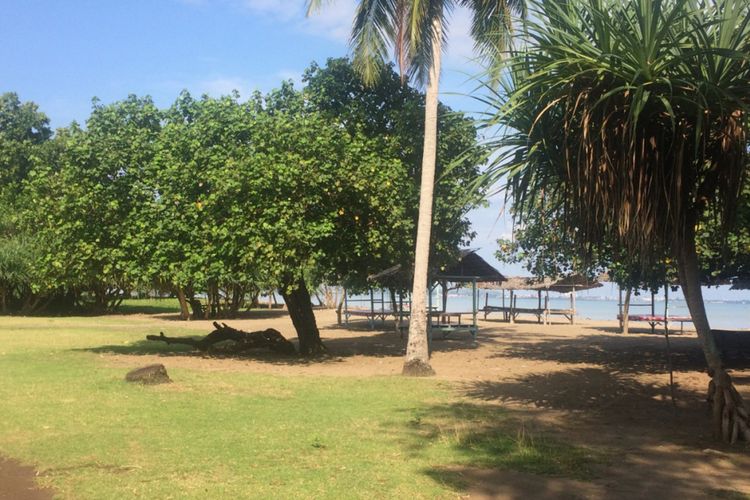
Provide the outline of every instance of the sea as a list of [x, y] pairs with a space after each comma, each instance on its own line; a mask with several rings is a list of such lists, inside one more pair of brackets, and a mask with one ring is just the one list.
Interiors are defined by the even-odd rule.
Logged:
[[[730, 290], [730, 286], [703, 287], [704, 302], [711, 327], [717, 329], [750, 330], [750, 290]], [[603, 287], [576, 292], [576, 318], [585, 320], [616, 321], [619, 313], [619, 289], [615, 283], [603, 283]], [[472, 305], [471, 286], [448, 291], [447, 310], [451, 312], [469, 312]], [[631, 297], [630, 315], [651, 314], [652, 295], [650, 291], [642, 290]], [[676, 290], [670, 289], [668, 295], [668, 316], [690, 316], [689, 312], [680, 288]], [[486, 304], [499, 307], [502, 303], [502, 290], [477, 289], [479, 310]], [[518, 291], [516, 305], [520, 308], [524, 307], [531, 308], [537, 307], [537, 293], [533, 291]], [[549, 292], [549, 308], [554, 309], [570, 309], [570, 295]], [[663, 288], [660, 293], [655, 295], [653, 302], [655, 315], [663, 315], [665, 310], [665, 296]], [[351, 305], [357, 307], [369, 307], [368, 296], [354, 296]], [[437, 290], [433, 295], [432, 301], [433, 305], [441, 304], [440, 294]], [[506, 306], [510, 296], [506, 290]]]

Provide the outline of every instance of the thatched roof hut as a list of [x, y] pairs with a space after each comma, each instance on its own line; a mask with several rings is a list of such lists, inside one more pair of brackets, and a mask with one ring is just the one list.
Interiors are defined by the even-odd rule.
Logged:
[[593, 280], [581, 275], [572, 275], [568, 277], [557, 279], [546, 278], [542, 279], [530, 277], [511, 277], [502, 283], [490, 285], [484, 284], [483, 288], [504, 290], [527, 291], [551, 291], [561, 293], [568, 293], [574, 291], [579, 291], [596, 288], [603, 286], [600, 282]]
[[475, 278], [477, 282], [505, 282], [507, 278], [480, 256], [476, 253], [478, 249], [461, 249], [460, 254], [459, 261], [453, 265], [441, 271], [435, 275], [435, 279], [445, 279], [448, 281], [471, 281]]
[[[475, 280], [479, 283], [490, 282], [504, 282], [507, 278], [475, 252], [479, 249], [461, 249], [459, 259], [456, 263], [437, 272], [430, 273], [434, 280], [442, 280], [454, 282]], [[406, 269], [399, 264], [368, 276], [368, 281], [384, 286], [403, 289], [411, 286], [412, 272], [410, 268]]]

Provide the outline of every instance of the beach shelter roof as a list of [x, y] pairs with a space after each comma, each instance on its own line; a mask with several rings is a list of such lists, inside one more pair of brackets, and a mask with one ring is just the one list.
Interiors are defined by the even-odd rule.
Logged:
[[[476, 280], [478, 282], [501, 282], [507, 280], [501, 273], [476, 253], [477, 249], [461, 249], [459, 255], [459, 261], [436, 274], [432, 273], [433, 278], [455, 282]], [[403, 287], [411, 282], [411, 269], [406, 269], [399, 264], [368, 276], [368, 281], [387, 286]]]
[[750, 290], [750, 277], [744, 277], [740, 278], [737, 278], [733, 280], [730, 290]]
[[578, 291], [596, 288], [603, 286], [600, 282], [585, 277], [581, 275], [573, 275], [565, 278], [557, 279], [546, 278], [542, 279], [530, 277], [511, 277], [497, 286], [484, 287], [507, 290], [547, 290], [560, 293], [567, 293], [573, 291]]
[[578, 291], [591, 289], [604, 286], [599, 282], [588, 278], [582, 275], [575, 274], [555, 281], [549, 288], [549, 290], [561, 293], [565, 293], [573, 291]]
[[460, 254], [459, 261], [453, 265], [446, 268], [436, 275], [436, 279], [446, 279], [453, 282], [462, 281], [473, 281], [475, 278], [477, 282], [501, 282], [506, 281], [506, 277], [475, 252], [479, 249], [461, 249]]

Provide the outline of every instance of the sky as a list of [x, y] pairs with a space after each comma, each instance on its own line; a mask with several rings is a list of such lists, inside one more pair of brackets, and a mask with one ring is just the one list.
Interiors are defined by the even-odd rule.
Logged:
[[[356, 2], [352, 0], [331, 1], [311, 17], [305, 16], [305, 0], [0, 0], [0, 92], [14, 91], [25, 101], [35, 101], [49, 117], [53, 127], [64, 127], [74, 120], [83, 123], [91, 111], [91, 99], [95, 96], [105, 103], [123, 99], [129, 94], [150, 95], [160, 107], [168, 107], [184, 88], [195, 94], [223, 95], [237, 89], [245, 99], [254, 90], [268, 91], [289, 78], [299, 87], [302, 73], [313, 60], [323, 65], [327, 58], [349, 55], [348, 39]], [[449, 24], [449, 44], [444, 56], [441, 84], [441, 100], [455, 109], [468, 112], [482, 111], [481, 106], [470, 95], [477, 84], [472, 78], [481, 71], [472, 61], [473, 43], [469, 35], [470, 17], [466, 10], [458, 9], [452, 13]], [[491, 199], [490, 206], [471, 212], [470, 218], [477, 235], [472, 247], [504, 273], [513, 275], [523, 273], [522, 268], [499, 264], [493, 257], [498, 237], [509, 237], [511, 226], [500, 199]]]
[[[312, 17], [305, 17], [305, 0], [0, 0], [0, 92], [15, 91], [23, 101], [34, 100], [49, 117], [53, 127], [64, 127], [74, 120], [83, 123], [91, 110], [91, 99], [95, 96], [107, 103], [125, 98], [128, 94], [151, 95], [159, 106], [168, 107], [184, 88], [197, 95], [206, 93], [217, 97], [237, 89], [245, 98], [254, 90], [268, 91], [287, 79], [300, 83], [301, 74], [313, 60], [324, 65], [326, 58], [344, 56], [349, 53], [348, 38], [356, 0], [339, 0], [331, 2]], [[455, 109], [468, 112], [483, 111], [471, 94], [477, 83], [471, 78], [481, 71], [472, 61], [473, 43], [468, 34], [470, 18], [467, 12], [459, 9], [453, 12], [449, 25], [449, 45], [444, 57], [440, 99]], [[512, 226], [501, 199], [493, 198], [488, 207], [472, 211], [470, 218], [477, 236], [471, 246], [507, 276], [528, 274], [521, 267], [497, 263], [493, 256], [498, 238], [510, 236]], [[709, 294], [719, 293], [721, 299], [750, 301], [750, 292], [730, 292], [724, 289]]]

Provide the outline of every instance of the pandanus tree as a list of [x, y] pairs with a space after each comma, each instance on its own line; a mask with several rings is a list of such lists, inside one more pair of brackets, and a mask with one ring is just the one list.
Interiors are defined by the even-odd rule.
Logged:
[[745, 0], [694, 1], [690, 0], [573, 0], [558, 2], [536, 0], [532, 5], [526, 46], [506, 66], [504, 90], [491, 95], [498, 109], [493, 122], [506, 131], [491, 145], [500, 152], [488, 180], [506, 182], [518, 218], [529, 216], [539, 193], [543, 192], [548, 204], [566, 219], [566, 230], [584, 254], [598, 251], [607, 244], [615, 245], [646, 271], [666, 255], [676, 262], [682, 288], [707, 361], [716, 432], [728, 440], [750, 439], [747, 409], [725, 369], [705, 312], [701, 291], [701, 271], [696, 250], [696, 231], [710, 212], [725, 231], [732, 227], [748, 166], [748, 108], [750, 104], [750, 4]]
[[[354, 65], [367, 83], [375, 82], [386, 61], [394, 58], [404, 79], [414, 77], [426, 86], [424, 134], [419, 207], [412, 292], [411, 314], [406, 356], [403, 374], [419, 376], [435, 374], [429, 363], [429, 351], [427, 337], [427, 294], [434, 184], [436, 165], [438, 133], [438, 96], [442, 54], [447, 36], [447, 21], [450, 13], [457, 6], [469, 7], [473, 14], [472, 33], [478, 53], [491, 60], [499, 59], [508, 45], [512, 26], [511, 13], [524, 13], [525, 0], [360, 0], [353, 23], [351, 41]], [[308, 13], [321, 7], [325, 0], [308, 0]]]

